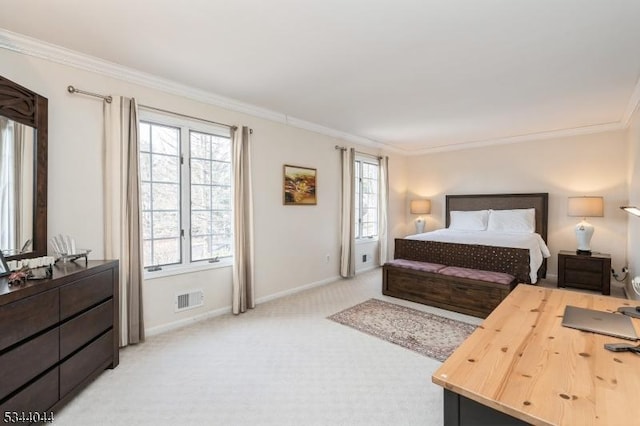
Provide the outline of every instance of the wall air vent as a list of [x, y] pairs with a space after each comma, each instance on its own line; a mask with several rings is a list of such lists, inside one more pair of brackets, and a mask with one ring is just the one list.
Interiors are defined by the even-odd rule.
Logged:
[[179, 312], [201, 306], [203, 305], [204, 297], [203, 290], [199, 289], [197, 290], [193, 290], [187, 293], [177, 294], [174, 302], [175, 308], [175, 312]]

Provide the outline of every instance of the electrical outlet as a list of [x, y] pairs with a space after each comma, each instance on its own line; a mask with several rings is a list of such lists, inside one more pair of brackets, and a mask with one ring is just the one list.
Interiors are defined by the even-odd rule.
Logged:
[[367, 262], [367, 255], [365, 254], [363, 255], [362, 256], [362, 260], [363, 264], [365, 262]]

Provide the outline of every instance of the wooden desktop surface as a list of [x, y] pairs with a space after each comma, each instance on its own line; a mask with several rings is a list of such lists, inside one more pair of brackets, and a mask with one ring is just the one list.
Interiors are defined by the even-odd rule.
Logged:
[[[614, 353], [603, 348], [604, 343], [634, 343], [630, 341], [563, 327], [561, 323], [565, 306], [570, 305], [611, 312], [622, 306], [635, 306], [633, 301], [605, 296], [545, 288], [521, 284], [499, 305], [473, 334], [460, 346], [432, 376], [432, 381], [444, 388], [489, 407], [535, 425], [613, 425], [640, 424], [640, 355], [629, 352]], [[640, 319], [632, 319], [634, 326], [640, 336]]]

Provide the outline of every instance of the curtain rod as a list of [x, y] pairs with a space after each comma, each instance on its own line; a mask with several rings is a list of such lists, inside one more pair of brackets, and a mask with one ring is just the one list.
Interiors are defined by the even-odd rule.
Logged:
[[[355, 151], [355, 153], [362, 155], [363, 155], [378, 159], [379, 160], [383, 159], [384, 157], [371, 154], [359, 151]], [[337, 145], [335, 145], [334, 149], [344, 151], [348, 149], [348, 148]]]
[[[139, 108], [140, 107], [155, 111], [169, 114], [182, 117], [201, 121], [229, 128], [237, 131], [237, 126], [235, 126], [196, 117], [167, 110], [146, 105], [139, 104]], [[68, 92], [73, 94], [77, 93], [95, 97], [103, 99], [106, 103], [111, 103], [113, 99], [111, 95], [103, 95], [78, 89], [73, 86], [72, 84], [67, 87]], [[253, 129], [249, 129], [250, 133], [253, 134]]]
[[[192, 119], [212, 124], [218, 125], [232, 129], [237, 131], [237, 126], [231, 125], [210, 120], [192, 116], [163, 109], [141, 104], [138, 104], [139, 107], [155, 111], [173, 115], [185, 118]], [[250, 133], [253, 134], [253, 129], [249, 129]]]
[[70, 84], [67, 88], [68, 92], [72, 94], [77, 93], [86, 95], [100, 98], [104, 100], [105, 102], [110, 103], [112, 102], [112, 96], [108, 95], [102, 95], [82, 90], [78, 89], [71, 85]]

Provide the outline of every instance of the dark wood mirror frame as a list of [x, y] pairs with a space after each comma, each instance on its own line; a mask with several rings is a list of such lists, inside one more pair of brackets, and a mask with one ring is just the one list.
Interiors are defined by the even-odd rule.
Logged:
[[47, 187], [48, 165], [48, 99], [5, 78], [0, 75], [0, 114], [15, 121], [32, 127], [36, 130], [34, 192], [33, 242], [32, 251], [25, 253], [5, 257], [9, 260], [45, 256], [47, 252]]

